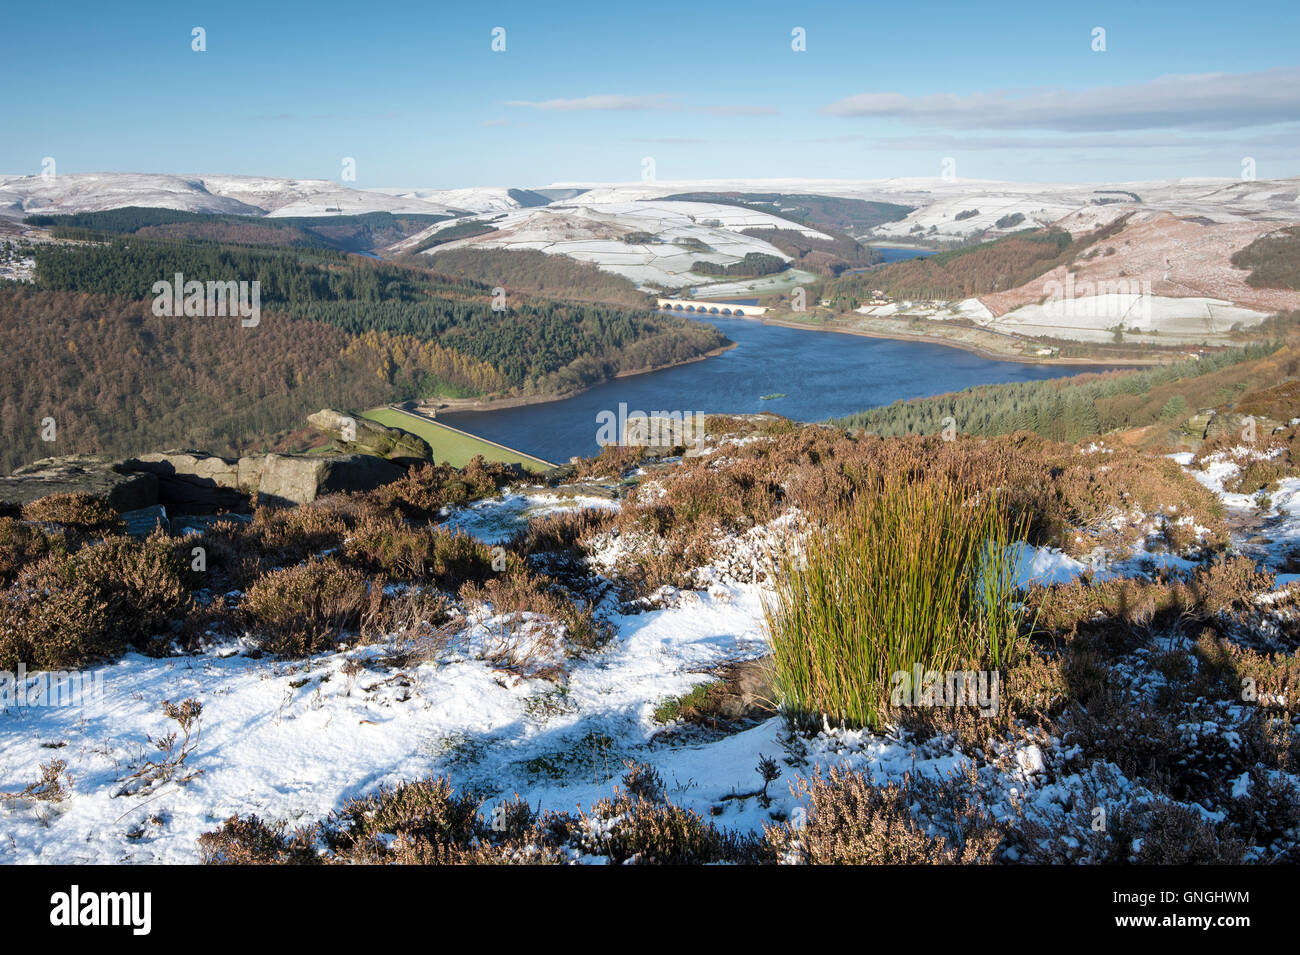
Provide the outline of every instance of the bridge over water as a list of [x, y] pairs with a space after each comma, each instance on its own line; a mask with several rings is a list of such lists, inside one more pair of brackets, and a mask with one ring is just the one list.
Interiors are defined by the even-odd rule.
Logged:
[[660, 309], [686, 313], [728, 317], [754, 317], [763, 315], [767, 309], [763, 307], [722, 302], [715, 302], [668, 298], [658, 298], [657, 302]]

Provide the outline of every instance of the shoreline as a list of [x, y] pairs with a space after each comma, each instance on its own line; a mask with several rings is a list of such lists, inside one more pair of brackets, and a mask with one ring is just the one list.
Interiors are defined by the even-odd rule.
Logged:
[[[692, 358], [663, 365], [622, 371], [610, 378], [576, 390], [554, 395], [510, 396], [495, 398], [451, 398], [439, 399], [439, 405], [434, 409], [435, 413], [450, 413], [492, 411], [563, 401], [582, 394], [599, 385], [622, 378], [662, 371], [695, 363], [720, 355], [736, 347], [738, 343], [729, 341], [729, 343]], [[420, 403], [420, 399], [408, 399], [393, 403], [392, 407], [403, 411], [399, 406], [411, 402]], [[436, 399], [423, 399], [429, 402]]]
[[1084, 367], [1130, 366], [1135, 367], [1148, 367], [1162, 362], [1152, 359], [1118, 358], [1045, 358], [996, 352], [973, 343], [940, 336], [909, 334], [882, 330], [878, 331], [856, 327], [838, 326], [814, 326], [806, 323], [761, 317], [756, 317], [753, 321], [775, 326], [812, 331], [855, 335], [877, 339], [939, 345], [956, 348], [973, 353], [990, 360], [1046, 365], [1060, 365]]
[[[814, 332], [845, 334], [884, 340], [945, 346], [959, 349], [989, 360], [1038, 365], [1055, 365], [1085, 368], [1126, 367], [1140, 368], [1161, 364], [1158, 359], [1114, 358], [1044, 358], [1000, 352], [973, 343], [945, 337], [852, 327], [840, 325], [816, 326], [805, 323], [759, 316], [741, 319], [767, 325]], [[601, 384], [623, 378], [675, 368], [706, 360], [737, 347], [737, 342], [730, 343], [689, 359], [664, 365], [621, 371], [611, 378], [574, 391], [552, 395], [510, 396], [495, 398], [443, 398], [433, 410], [437, 413], [449, 413], [495, 411], [562, 401], [582, 394]], [[399, 411], [401, 405], [413, 402], [418, 406], [419, 398], [392, 403]]]

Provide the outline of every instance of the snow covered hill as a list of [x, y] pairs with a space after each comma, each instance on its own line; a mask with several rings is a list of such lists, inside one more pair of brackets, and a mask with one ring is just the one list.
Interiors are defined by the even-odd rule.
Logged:
[[[503, 187], [354, 189], [331, 181], [249, 176], [104, 173], [42, 176], [0, 176], [0, 220], [15, 221], [34, 213], [56, 214], [139, 206], [268, 217], [351, 215], [372, 212], [433, 214], [452, 217], [390, 248], [394, 254], [418, 250], [430, 256], [454, 248], [533, 249], [589, 262], [641, 284], [666, 289], [701, 288], [717, 280], [689, 271], [696, 261], [732, 266], [750, 252], [790, 259], [770, 242], [742, 233], [756, 229], [794, 229], [811, 238], [827, 238], [823, 233], [769, 213], [736, 205], [666, 199], [678, 193], [787, 193], [895, 203], [915, 207], [905, 218], [876, 226], [857, 238], [882, 244], [945, 243], [997, 237], [1025, 229], [1054, 225], [1078, 235], [1130, 215], [1112, 265], [1161, 285], [1153, 294], [1229, 303], [1248, 309], [1247, 322], [1291, 303], [1248, 289], [1227, 263], [1232, 253], [1265, 231], [1300, 220], [1300, 180], [1195, 179], [1105, 184], [1012, 183], [932, 177], [861, 180], [780, 179], [645, 181], [619, 183], [561, 182], [529, 189]], [[779, 278], [726, 286], [730, 295], [778, 291], [814, 279], [810, 274], [791, 269]], [[1026, 292], [1012, 291], [984, 302], [995, 317], [1040, 299], [1038, 285]], [[492, 230], [430, 246], [440, 232], [473, 221], [488, 223]], [[1225, 312], [1220, 316], [1230, 325], [1244, 316]]]
[[0, 216], [19, 218], [38, 213], [59, 214], [98, 211], [133, 206], [174, 209], [200, 213], [219, 213], [258, 216], [317, 216], [374, 212], [413, 213], [445, 215], [453, 213], [447, 206], [414, 196], [389, 195], [381, 192], [354, 189], [326, 180], [302, 180], [265, 177], [213, 175], [193, 176], [127, 173], [64, 174], [48, 178], [38, 176], [0, 176]]
[[[1189, 707], [1175, 733], [1201, 787], [1196, 800], [1152, 794], [1156, 772], [1135, 761], [1126, 769], [1105, 757], [1112, 751], [1056, 724], [980, 727], [984, 735], [918, 734], [900, 726], [883, 733], [826, 726], [816, 733], [792, 733], [780, 717], [761, 714], [707, 728], [667, 714], [663, 703], [727, 678], [735, 668], [760, 667], [768, 649], [763, 609], [773, 590], [763, 556], [794, 514], [719, 539], [718, 557], [696, 569], [692, 587], [663, 586], [648, 598], [624, 603], [607, 575], [636, 555], [628, 536], [599, 535], [589, 544], [600, 617], [613, 629], [608, 646], [565, 662], [563, 676], [514, 672], [500, 662], [499, 645], [546, 623], [542, 613], [517, 615], [483, 604], [457, 609], [436, 652], [398, 631], [293, 660], [260, 653], [251, 637], [205, 640], [199, 649], [152, 657], [133, 652], [93, 667], [90, 695], [78, 705], [46, 706], [39, 674], [23, 674], [22, 702], [0, 709], [0, 863], [192, 863], [199, 860], [199, 838], [236, 813], [302, 826], [379, 787], [436, 774], [483, 796], [488, 816], [515, 793], [540, 810], [571, 811], [610, 796], [627, 759], [654, 766], [671, 801], [730, 831], [751, 833], [810, 810], [794, 781], [837, 767], [863, 772], [875, 785], [904, 784], [909, 777], [971, 782], [994, 816], [1008, 824], [1025, 818], [1062, 834], [1061, 862], [1087, 850], [1092, 805], [1167, 806], [1214, 823], [1251, 816], [1237, 803], [1257, 787], [1258, 798], [1285, 801], [1300, 782], [1293, 769], [1274, 768], [1245, 743], [1233, 743], [1234, 760], [1216, 762], [1225, 738], [1249, 740], [1257, 707], [1222, 694], [1184, 704], [1173, 692], [1172, 659], [1197, 672], [1196, 631], [1151, 622], [1138, 650], [1111, 651], [1104, 671], [1122, 696], [1106, 719], [1129, 718], [1152, 734], [1154, 705]], [[1020, 583], [1067, 585], [1083, 575], [1152, 590], [1158, 568], [1189, 574], [1208, 563], [1165, 549], [1160, 528], [1168, 515], [1138, 511], [1128, 517], [1143, 535], [1131, 556], [1086, 563], [1051, 546], [1021, 547], [1015, 570]], [[1270, 545], [1256, 558], [1262, 571], [1291, 565], [1300, 530], [1300, 478], [1284, 479], [1270, 496], [1231, 494], [1223, 486], [1257, 450], [1237, 449], [1208, 457], [1197, 471], [1192, 453], [1174, 459], [1240, 519], [1265, 523]], [[489, 545], [505, 542], [532, 517], [596, 508], [617, 512], [625, 503], [521, 489], [448, 512], [447, 522]], [[184, 741], [185, 768], [142, 788], [132, 783], [169, 725], [159, 703], [189, 699], [202, 703], [200, 732]], [[1292, 619], [1295, 575], [1260, 576], [1240, 615], [1252, 627], [1236, 638], [1253, 647]], [[1243, 849], [1249, 861], [1273, 861], [1295, 846], [1293, 833]], [[69, 774], [70, 785], [33, 795], [28, 781], [45, 765]], [[764, 758], [776, 758], [779, 781], [761, 793], [754, 770]], [[1072, 453], [1110, 461], [1117, 450], [1095, 442]], [[633, 474], [661, 490], [673, 471]], [[606, 862], [595, 849], [574, 853], [571, 861]], [[1007, 848], [1003, 861], [1017, 861], [1019, 849]], [[935, 811], [918, 798], [914, 813]]]
[[[1136, 207], [1154, 208], [1183, 216], [1204, 216], [1219, 222], [1248, 220], [1300, 221], [1300, 180], [1187, 179], [1104, 184], [1014, 183], [990, 180], [932, 177], [909, 177], [878, 180], [773, 179], [656, 181], [607, 184], [573, 182], [554, 183], [547, 189], [583, 188], [582, 201], [590, 203], [651, 199], [683, 192], [772, 192], [821, 195], [916, 206], [916, 210], [905, 219], [877, 226], [867, 238], [899, 240], [918, 235], [937, 240], [962, 240], [992, 229], [992, 234], [1053, 223], [1072, 215], [1080, 217], [1078, 224], [1089, 229]], [[995, 226], [998, 219], [1019, 213], [1025, 220], [1003, 228]], [[958, 220], [957, 214], [978, 209], [977, 215]]]
[[[664, 180], [616, 183], [560, 182], [528, 189], [492, 186], [445, 189], [418, 187], [352, 188], [333, 181], [215, 174], [89, 173], [43, 177], [39, 175], [0, 175], [0, 215], [19, 217], [36, 212], [63, 213], [109, 209], [132, 205], [239, 214], [318, 215], [371, 211], [489, 214], [511, 213], [546, 199], [599, 207], [653, 200], [684, 192], [774, 192], [810, 194], [912, 205], [917, 209], [906, 219], [876, 227], [874, 237], [906, 237], [916, 228], [935, 238], [963, 238], [995, 227], [996, 219], [1020, 213], [1031, 223], [1045, 224], [1076, 215], [1082, 228], [1088, 220], [1111, 218], [1124, 207], [1145, 206], [1184, 216], [1202, 215], [1220, 222], [1246, 219], [1283, 221], [1300, 218], [1300, 180], [1191, 179], [1105, 184], [1016, 183], [941, 177], [913, 177], [876, 180], [756, 179]], [[956, 214], [978, 208], [978, 214], [957, 221]]]
[[[822, 233], [763, 212], [725, 204], [681, 201], [623, 200], [593, 201], [585, 193], [577, 199], [537, 208], [523, 208], [485, 219], [495, 230], [485, 234], [451, 241], [422, 251], [428, 254], [465, 247], [539, 250], [548, 254], [563, 254], [641, 282], [674, 289], [712, 280], [690, 273], [691, 266], [700, 260], [729, 266], [752, 252], [787, 259], [791, 258], [763, 239], [743, 234], [748, 229], [794, 229], [811, 238], [829, 238]], [[457, 222], [439, 223], [393, 247], [392, 252], [413, 251]]]

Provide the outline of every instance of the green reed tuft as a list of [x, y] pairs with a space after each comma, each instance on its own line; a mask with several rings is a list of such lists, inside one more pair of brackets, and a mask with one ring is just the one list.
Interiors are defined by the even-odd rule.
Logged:
[[808, 516], [812, 530], [804, 540], [787, 539], [776, 556], [775, 593], [764, 605], [781, 705], [795, 722], [878, 727], [888, 701], [891, 674], [920, 665], [928, 671], [1002, 667], [1020, 640], [1023, 612], [1016, 602], [1016, 543], [1025, 539], [1025, 521], [1014, 518], [1005, 503], [988, 491], [976, 494], [942, 475], [883, 478], [878, 495], [861, 494], [850, 503]]

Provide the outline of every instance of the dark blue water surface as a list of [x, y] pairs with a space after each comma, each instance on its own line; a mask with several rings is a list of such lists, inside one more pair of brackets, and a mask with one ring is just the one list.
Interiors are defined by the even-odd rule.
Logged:
[[882, 254], [884, 264], [920, 257], [926, 257], [936, 254], [933, 250], [898, 248], [876, 247], [876, 251]]
[[883, 247], [875, 247], [875, 251], [881, 254], [883, 260], [877, 266], [851, 269], [845, 270], [844, 275], [854, 275], [868, 272], [875, 268], [892, 263], [920, 257], [927, 257], [937, 253], [933, 250]]
[[[1086, 369], [991, 360], [953, 347], [764, 325], [755, 319], [708, 319], [738, 346], [716, 357], [660, 371], [617, 379], [570, 398], [542, 404], [499, 410], [438, 415], [446, 423], [554, 462], [565, 462], [572, 456], [597, 454], [597, 414], [605, 410], [617, 414], [622, 401], [630, 412], [746, 413], [772, 411], [800, 421], [817, 421], [905, 399], [944, 393], [982, 384], [1044, 379], [1079, 373]], [[764, 401], [761, 396], [784, 392], [785, 397]]]

